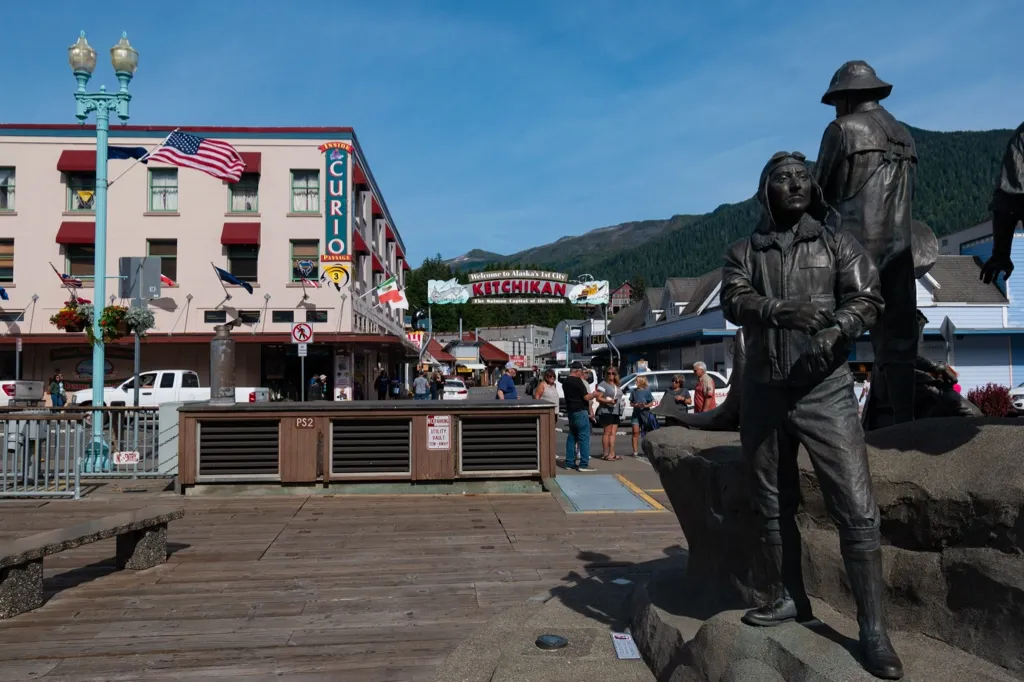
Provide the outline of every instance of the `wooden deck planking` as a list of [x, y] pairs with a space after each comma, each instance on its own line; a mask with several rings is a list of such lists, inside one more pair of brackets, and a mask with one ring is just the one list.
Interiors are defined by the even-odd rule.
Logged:
[[[46, 559], [47, 590], [58, 590], [40, 610], [0, 623], [0, 665], [4, 679], [86, 680], [157, 679], [264, 679], [425, 680], [464, 636], [502, 609], [570, 583], [581, 576], [650, 562], [680, 551], [683, 536], [673, 514], [566, 515], [554, 499], [546, 496], [500, 496], [392, 497], [323, 496], [271, 498], [173, 498], [186, 507], [186, 518], [171, 524], [169, 563], [141, 573], [113, 571], [114, 541], [103, 541]], [[0, 504], [0, 538], [18, 537], [116, 511], [140, 508], [169, 496], [148, 494], [34, 504]]]

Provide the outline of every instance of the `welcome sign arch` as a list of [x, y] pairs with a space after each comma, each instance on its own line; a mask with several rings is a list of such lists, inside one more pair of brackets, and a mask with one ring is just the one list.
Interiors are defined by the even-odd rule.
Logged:
[[443, 280], [429, 280], [427, 288], [428, 305], [459, 304], [557, 304], [567, 302], [576, 305], [606, 305], [609, 301], [609, 282], [584, 278], [578, 282], [570, 282], [567, 273], [533, 270], [505, 270], [501, 271], [477, 272], [468, 274], [468, 283], [462, 284], [457, 279]]

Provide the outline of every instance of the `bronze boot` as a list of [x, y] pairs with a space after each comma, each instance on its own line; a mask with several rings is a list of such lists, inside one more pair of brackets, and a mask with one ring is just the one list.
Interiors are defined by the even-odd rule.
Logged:
[[[804, 595], [804, 605], [799, 605], [793, 598], [786, 584], [786, 565], [782, 545], [762, 544], [764, 567], [768, 577], [770, 601], [762, 606], [747, 611], [741, 618], [742, 622], [752, 626], [769, 627], [793, 621], [805, 622], [813, 619], [809, 602]], [[797, 593], [803, 595], [802, 589]]]
[[884, 583], [882, 575], [881, 549], [866, 551], [849, 551], [844, 554], [844, 561], [857, 608], [857, 616], [863, 668], [868, 672], [878, 678], [889, 680], [900, 680], [904, 673], [902, 663], [891, 642], [887, 632], [883, 606]]

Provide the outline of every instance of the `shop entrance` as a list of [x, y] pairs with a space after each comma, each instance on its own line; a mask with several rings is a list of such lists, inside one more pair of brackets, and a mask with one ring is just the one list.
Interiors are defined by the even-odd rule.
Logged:
[[327, 387], [324, 394], [326, 399], [333, 399], [334, 370], [333, 349], [332, 344], [311, 344], [307, 346], [307, 356], [305, 360], [305, 377], [302, 376], [301, 363], [296, 344], [268, 344], [262, 346], [261, 359], [261, 385], [268, 387], [275, 399], [297, 401], [301, 399], [301, 385], [306, 384], [307, 398], [309, 381], [313, 376], [327, 375]]

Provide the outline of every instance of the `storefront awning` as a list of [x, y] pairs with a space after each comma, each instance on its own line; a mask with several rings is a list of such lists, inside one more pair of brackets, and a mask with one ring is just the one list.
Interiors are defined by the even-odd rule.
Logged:
[[406, 271], [411, 271], [411, 268], [407, 261], [403, 259], [401, 262], [402, 265], [402, 269]]
[[359, 254], [369, 254], [370, 252], [365, 241], [361, 235], [357, 230], [353, 230], [353, 252]]
[[358, 163], [354, 162], [353, 165], [353, 172], [352, 176], [353, 185], [366, 185], [368, 182], [364, 171]]
[[56, 243], [63, 245], [90, 245], [95, 243], [95, 222], [74, 222], [66, 221], [61, 223], [56, 236]]
[[460, 367], [471, 370], [482, 370], [486, 369], [486, 365], [478, 363], [456, 363], [457, 367]]
[[64, 173], [75, 172], [95, 172], [96, 156], [96, 152], [93, 148], [92, 150], [66, 150], [62, 151], [57, 164], [57, 170]]
[[386, 241], [396, 241], [395, 234], [391, 226], [386, 224]]
[[261, 223], [257, 222], [226, 222], [223, 226], [221, 241], [222, 245], [260, 245], [261, 227]]
[[375, 253], [372, 257], [372, 268], [373, 272], [385, 272], [384, 266], [379, 259]]
[[245, 164], [244, 173], [261, 173], [261, 152], [238, 152]]
[[372, 212], [374, 216], [383, 216], [383, 212], [381, 207], [376, 198], [377, 197], [372, 197]]

